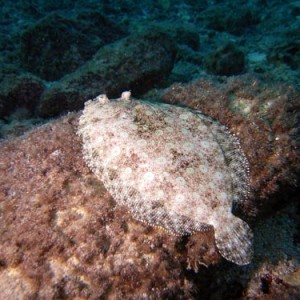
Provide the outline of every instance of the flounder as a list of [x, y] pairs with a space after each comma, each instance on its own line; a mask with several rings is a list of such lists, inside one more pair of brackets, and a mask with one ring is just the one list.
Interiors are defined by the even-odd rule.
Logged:
[[249, 192], [248, 163], [237, 138], [229, 132], [225, 126], [198, 111], [174, 105], [135, 100], [131, 99], [129, 92], [124, 92], [120, 99], [111, 101], [104, 95], [100, 95], [96, 99], [87, 101], [79, 122], [78, 134], [82, 137], [84, 158], [93, 173], [102, 181], [117, 203], [126, 206], [135, 218], [154, 226], [159, 226], [171, 233], [178, 235], [191, 234], [196, 231], [204, 231], [214, 227], [216, 245], [221, 255], [226, 259], [240, 265], [248, 264], [252, 256], [252, 232], [247, 223], [232, 214], [232, 205], [246, 200]]

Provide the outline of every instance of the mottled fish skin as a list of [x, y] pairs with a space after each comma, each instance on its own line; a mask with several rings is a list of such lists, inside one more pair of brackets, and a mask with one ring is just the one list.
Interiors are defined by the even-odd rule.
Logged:
[[216, 244], [221, 255], [228, 260], [240, 265], [248, 264], [252, 257], [252, 232], [247, 223], [232, 214], [232, 204], [247, 200], [248, 188], [248, 163], [236, 137], [230, 134], [226, 127], [197, 111], [173, 105], [132, 100], [128, 92], [119, 99], [110, 102], [104, 94], [91, 101], [86, 102], [79, 124], [78, 134], [82, 137], [84, 158], [90, 168], [101, 181], [119, 204], [127, 206], [135, 218], [154, 226], [159, 226], [174, 234], [182, 235], [207, 230], [214, 226]]

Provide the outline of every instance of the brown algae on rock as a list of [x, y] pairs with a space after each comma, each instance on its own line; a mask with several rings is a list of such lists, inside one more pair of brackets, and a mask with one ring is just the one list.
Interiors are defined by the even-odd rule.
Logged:
[[83, 156], [89, 167], [104, 184], [118, 204], [126, 206], [135, 218], [153, 226], [157, 226], [177, 235], [191, 234], [198, 231], [205, 231], [214, 228], [216, 244], [221, 255], [228, 260], [240, 265], [248, 264], [252, 257], [252, 232], [248, 224], [232, 214], [232, 204], [246, 201], [249, 192], [248, 177], [248, 163], [237, 138], [229, 133], [226, 127], [198, 111], [173, 105], [132, 100], [129, 92], [124, 92], [119, 100], [111, 101], [103, 94], [91, 101], [86, 102], [79, 124], [78, 132], [83, 142]]

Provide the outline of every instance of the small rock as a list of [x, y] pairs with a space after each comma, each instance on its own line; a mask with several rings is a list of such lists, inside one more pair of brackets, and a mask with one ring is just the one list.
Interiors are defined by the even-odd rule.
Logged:
[[64, 112], [82, 108], [85, 101], [95, 97], [100, 94], [104, 93], [111, 97], [116, 97], [120, 95], [123, 90], [133, 90], [136, 96], [145, 92], [156, 84], [161, 84], [161, 82], [169, 73], [173, 65], [175, 53], [175, 47], [171, 39], [165, 34], [159, 31], [140, 34], [135, 34], [100, 49], [91, 60], [79, 68], [73, 73], [69, 74], [57, 82], [52, 85], [43, 93], [39, 107], [38, 112], [41, 117], [55, 116]]
[[245, 60], [244, 53], [237, 47], [233, 43], [229, 43], [224, 45], [208, 55], [205, 60], [205, 65], [208, 71], [214, 74], [221, 75], [227, 75], [225, 76], [235, 75], [239, 74], [243, 72], [245, 68]]

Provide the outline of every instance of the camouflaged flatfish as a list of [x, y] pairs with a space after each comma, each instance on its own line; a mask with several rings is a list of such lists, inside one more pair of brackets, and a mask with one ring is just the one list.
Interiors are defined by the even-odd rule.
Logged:
[[240, 265], [249, 264], [252, 254], [252, 232], [247, 223], [232, 214], [232, 203], [246, 201], [248, 192], [248, 163], [236, 137], [230, 134], [227, 128], [198, 111], [173, 105], [132, 100], [129, 92], [124, 92], [120, 99], [110, 101], [104, 94], [91, 101], [86, 102], [79, 124], [78, 134], [83, 138], [83, 155], [89, 167], [104, 184], [107, 189], [118, 203], [126, 206], [135, 218], [154, 226], [159, 226], [174, 234], [183, 235], [206, 230], [214, 226], [216, 244], [221, 255], [228, 260]]

